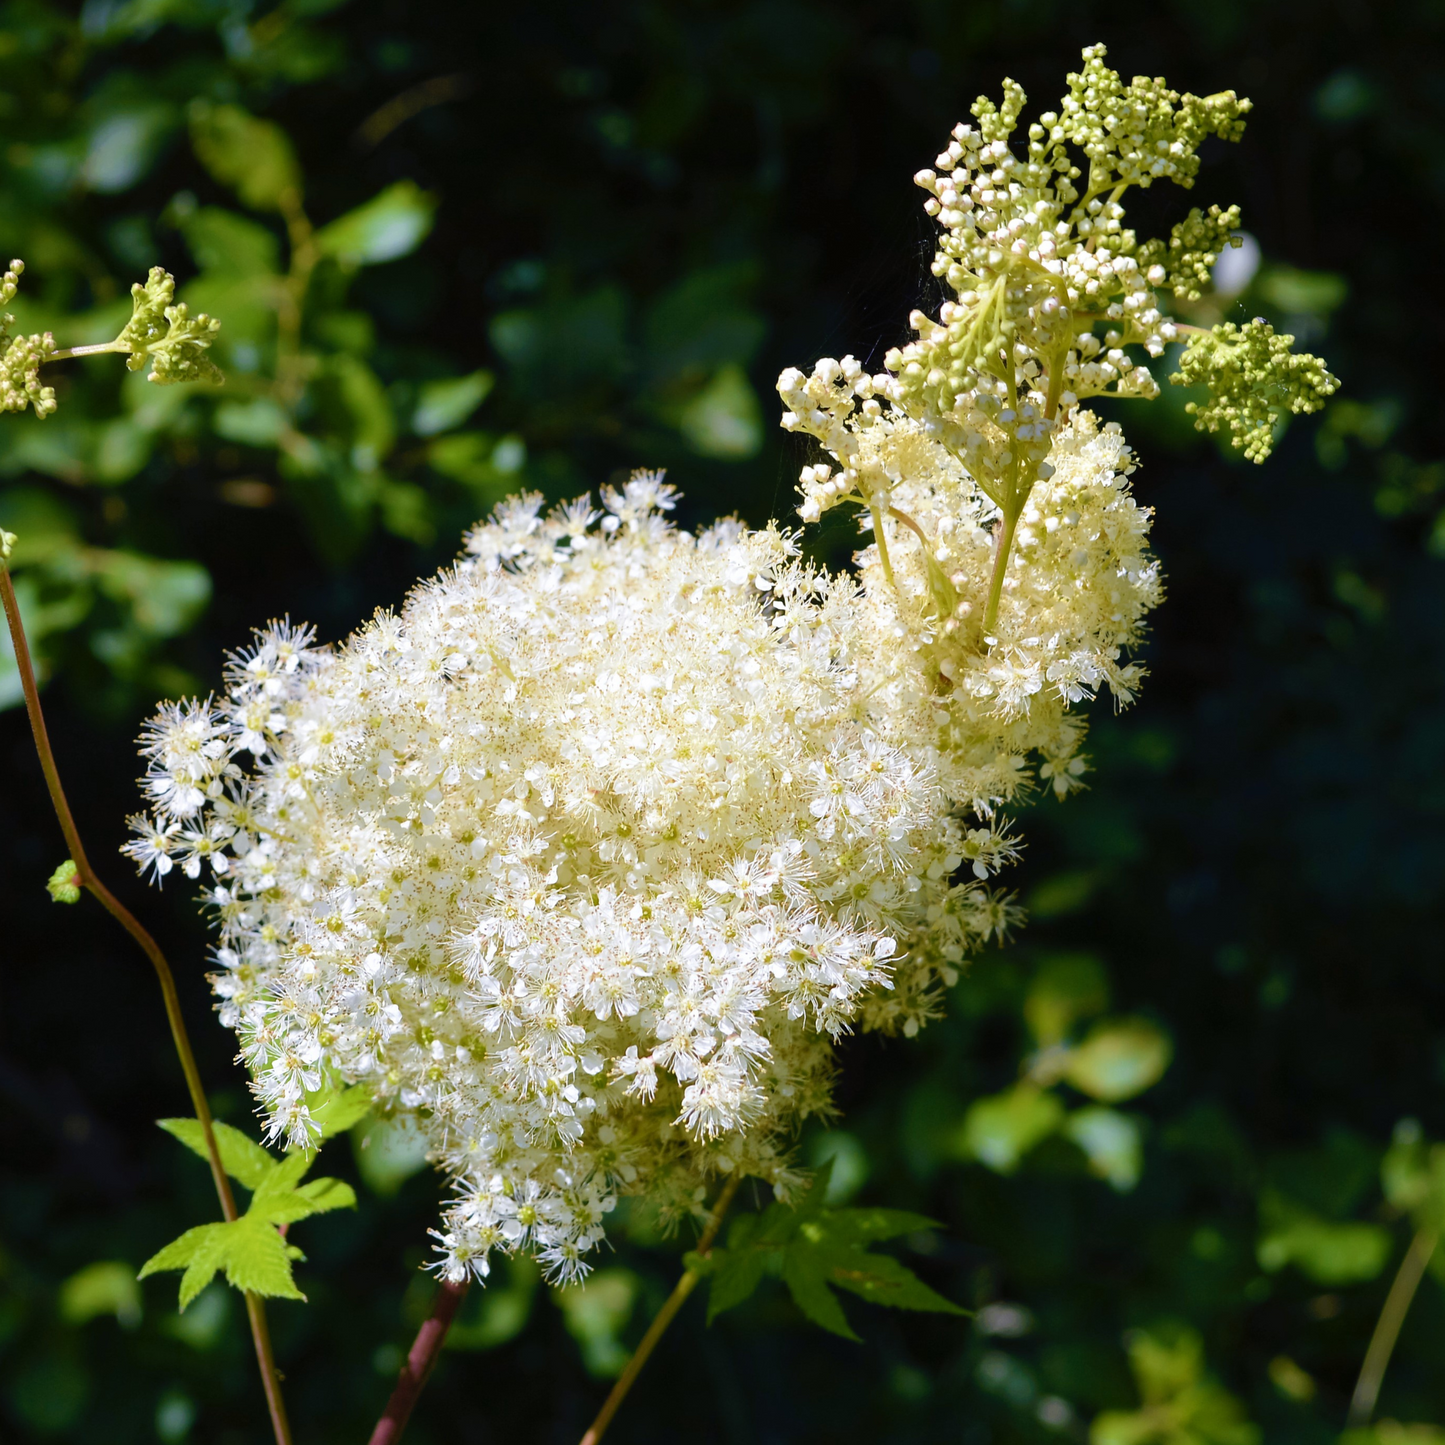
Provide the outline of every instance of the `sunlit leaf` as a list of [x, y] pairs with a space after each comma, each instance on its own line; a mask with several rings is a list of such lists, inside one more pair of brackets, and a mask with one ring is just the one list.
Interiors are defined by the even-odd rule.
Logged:
[[1027, 1081], [1000, 1094], [976, 1100], [966, 1114], [958, 1141], [961, 1152], [1000, 1173], [1013, 1173], [1025, 1154], [1057, 1129], [1064, 1117], [1064, 1107], [1053, 1094]]
[[234, 189], [243, 203], [255, 210], [276, 210], [288, 192], [299, 196], [302, 176], [287, 133], [271, 121], [263, 120], [234, 105], [217, 105], [200, 100], [193, 102], [190, 111], [191, 140], [196, 155], [217, 181]]
[[418, 435], [430, 436], [453, 429], [466, 421], [491, 391], [494, 384], [494, 375], [484, 369], [465, 376], [424, 383], [420, 389], [411, 427]]
[[1046, 959], [1030, 987], [1024, 1006], [1024, 1016], [1041, 1047], [1049, 1047], [1062, 1041], [1076, 1022], [1106, 1008], [1109, 1000], [1107, 979], [1101, 961], [1089, 954], [1055, 954]]
[[133, 1266], [123, 1261], [101, 1261], [89, 1265], [67, 1278], [60, 1287], [58, 1301], [61, 1318], [71, 1324], [82, 1324], [101, 1315], [112, 1315], [125, 1329], [133, 1328], [141, 1319], [141, 1297]]
[[1135, 1096], [1157, 1082], [1167, 1068], [1172, 1052], [1170, 1041], [1160, 1029], [1146, 1020], [1123, 1020], [1104, 1023], [1095, 1028], [1085, 1042], [1071, 1052], [1063, 1075], [1074, 1087], [1096, 1099], [1113, 1103]]
[[620, 1268], [609, 1268], [595, 1272], [585, 1282], [556, 1290], [553, 1296], [560, 1307], [568, 1331], [581, 1347], [584, 1364], [590, 1374], [604, 1378], [616, 1377], [627, 1362], [629, 1352], [619, 1337], [631, 1315], [638, 1294], [639, 1280], [631, 1271]]
[[1062, 1132], [1082, 1150], [1089, 1162], [1091, 1171], [1108, 1182], [1113, 1188], [1122, 1193], [1131, 1191], [1139, 1180], [1142, 1167], [1142, 1143], [1140, 1125], [1134, 1118], [1102, 1106], [1091, 1106], [1072, 1113], [1064, 1123]]
[[350, 266], [361, 266], [395, 260], [414, 251], [431, 229], [436, 206], [436, 198], [423, 191], [410, 179], [395, 183], [361, 206], [323, 227], [316, 233], [315, 244], [320, 252]]
[[[278, 1161], [260, 1145], [232, 1126], [216, 1120], [213, 1129], [223, 1168], [231, 1176], [248, 1188], [255, 1189], [275, 1170]], [[160, 1127], [177, 1139], [199, 1157], [209, 1162], [209, 1155], [201, 1122], [193, 1118], [170, 1118], [157, 1121]]]
[[728, 460], [744, 460], [757, 454], [762, 444], [762, 412], [757, 396], [742, 368], [736, 365], [722, 367], [707, 385], [679, 414], [678, 427], [691, 449], [700, 455]]
[[1256, 1252], [1261, 1267], [1272, 1273], [1292, 1264], [1316, 1282], [1326, 1286], [1337, 1286], [1374, 1279], [1382, 1272], [1393, 1248], [1391, 1232], [1379, 1224], [1356, 1221], [1337, 1222], [1323, 1219], [1271, 1190], [1262, 1195], [1260, 1208], [1262, 1228]]

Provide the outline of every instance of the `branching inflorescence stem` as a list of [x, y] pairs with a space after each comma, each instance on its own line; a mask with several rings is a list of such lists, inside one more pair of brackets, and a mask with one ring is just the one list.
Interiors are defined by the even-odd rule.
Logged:
[[[225, 1220], [234, 1221], [238, 1215], [233, 1192], [222, 1163], [209, 1107], [181, 1010], [173, 974], [157, 941], [96, 875], [89, 861], [64, 792], [45, 723], [24, 628], [8, 567], [0, 560], [0, 596], [14, 650], [32, 734], [50, 798], [75, 870], [73, 883], [91, 893], [143, 950], [157, 974], [174, 1045], [183, 1071], [195, 1116], [202, 1125], [213, 1180]], [[251, 1331], [277, 1445], [291, 1445], [291, 1437], [262, 1299], [249, 1291], [245, 1296]], [[102, 346], [81, 351], [106, 351], [114, 348]]]

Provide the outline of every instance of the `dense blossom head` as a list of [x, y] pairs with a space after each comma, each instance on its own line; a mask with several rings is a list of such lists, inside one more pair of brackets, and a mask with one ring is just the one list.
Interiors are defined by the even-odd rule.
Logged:
[[[332, 652], [282, 624], [233, 661], [222, 700], [167, 707], [147, 730], [149, 816], [129, 850], [145, 866], [202, 872], [220, 925], [222, 1019], [237, 1031], [273, 1135], [308, 1139], [308, 1098], [328, 1081], [366, 1082], [381, 1108], [415, 1114], [458, 1191], [442, 1229], [447, 1269], [484, 1272], [490, 1250], [529, 1247], [563, 1276], [575, 1272], [617, 1196], [641, 1191], [681, 1212], [712, 1174], [744, 1171], [786, 1188], [789, 1138], [800, 1119], [829, 1109], [834, 1040], [856, 1024], [914, 1033], [969, 950], [1004, 927], [1010, 909], [985, 883], [1014, 849], [995, 811], [1025, 785], [1036, 763], [1061, 792], [1077, 777], [1080, 728], [1067, 709], [1099, 682], [1133, 686], [1116, 659], [1157, 590], [1119, 436], [1083, 423], [1058, 439], [1056, 475], [1013, 566], [1010, 644], [941, 668], [921, 549], [899, 548], [893, 583], [866, 552], [858, 579], [809, 567], [788, 534], [724, 523], [692, 537], [666, 522], [671, 490], [644, 472], [595, 511], [585, 499], [544, 516], [537, 498], [513, 500], [470, 536], [467, 556]], [[897, 424], [888, 439], [912, 504], [947, 541], [938, 553], [966, 591], [988, 565], [988, 501], [928, 439]]]
[[[791, 533], [724, 522], [692, 536], [671, 526], [672, 492], [654, 473], [546, 513], [538, 497], [514, 498], [468, 538], [467, 555], [332, 651], [282, 623], [233, 660], [222, 699], [166, 706], [142, 738], [149, 808], [127, 850], [143, 868], [205, 878], [221, 936], [216, 986], [274, 1138], [306, 1144], [317, 1094], [342, 1082], [369, 1088], [379, 1110], [413, 1115], [456, 1190], [439, 1235], [448, 1274], [485, 1274], [491, 1251], [531, 1250], [561, 1278], [578, 1274], [618, 1196], [640, 1193], [675, 1215], [698, 1209], [714, 1176], [748, 1174], [788, 1191], [790, 1144], [802, 1119], [829, 1111], [836, 1040], [854, 1027], [912, 1034], [933, 1014], [969, 952], [1007, 928], [1014, 910], [990, 881], [1017, 851], [1002, 810], [1031, 785], [1067, 795], [1083, 775], [1081, 706], [1101, 688], [1128, 702], [1142, 674], [1127, 656], [1162, 591], [1122, 434], [1077, 407], [1080, 393], [1154, 389], [1124, 344], [1154, 351], [1173, 336], [1155, 288], [1201, 285], [1235, 213], [1194, 213], [1167, 246], [1141, 244], [1118, 224], [1122, 191], [1163, 178], [1189, 185], [1205, 134], [1237, 135], [1245, 103], [1177, 95], [1152, 80], [1124, 86], [1093, 50], [1062, 108], [1031, 129], [1026, 161], [1009, 150], [1023, 95], [1010, 85], [1002, 110], [982, 101], [922, 183], [943, 230], [936, 270], [958, 295], [875, 375], [850, 356], [781, 376], [785, 428], [813, 437], [827, 456], [803, 468], [803, 521], [851, 501], [871, 536], [846, 575], [810, 566]], [[1224, 337], [1217, 399], [1244, 432], [1268, 425], [1274, 377], [1307, 362], [1261, 334], [1248, 367]]]

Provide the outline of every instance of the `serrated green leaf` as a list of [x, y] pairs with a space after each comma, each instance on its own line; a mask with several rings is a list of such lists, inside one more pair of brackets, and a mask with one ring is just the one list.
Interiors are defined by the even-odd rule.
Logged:
[[848, 1208], [829, 1211], [827, 1217], [829, 1234], [836, 1238], [859, 1242], [877, 1241], [939, 1228], [939, 1222], [911, 1211], [883, 1208]]
[[830, 1284], [848, 1290], [874, 1303], [900, 1309], [966, 1315], [970, 1312], [928, 1287], [908, 1268], [892, 1256], [855, 1250], [840, 1252], [825, 1250], [818, 1254], [828, 1267], [827, 1279]]
[[234, 1287], [267, 1297], [305, 1299], [294, 1282], [288, 1248], [272, 1225], [252, 1214], [247, 1215], [222, 1227], [227, 1231], [224, 1266], [227, 1279]]
[[137, 1275], [137, 1279], [144, 1279], [156, 1272], [187, 1268], [203, 1251], [203, 1241], [219, 1226], [208, 1224], [194, 1227], [188, 1230], [157, 1252], [143, 1264]]
[[80, 900], [80, 886], [74, 882], [78, 872], [77, 866], [72, 859], [67, 859], [55, 869], [46, 885], [52, 900], [59, 903], [72, 904]]
[[858, 1341], [839, 1302], [828, 1287], [828, 1268], [814, 1249], [793, 1247], [785, 1253], [783, 1268], [783, 1278], [793, 1299], [806, 1318], [828, 1331], [847, 1339]]
[[[802, 1217], [799, 1210], [780, 1202], [775, 1202], [757, 1216], [753, 1241], [759, 1246], [778, 1248], [786, 1244], [796, 1233]], [[735, 1243], [730, 1235], [730, 1245]]]
[[224, 1270], [227, 1280], [236, 1288], [270, 1297], [304, 1299], [292, 1278], [288, 1248], [274, 1227], [263, 1218], [251, 1212], [236, 1220], [195, 1226], [156, 1254], [140, 1269], [139, 1279], [160, 1271], [183, 1269], [178, 1305], [182, 1311], [208, 1285], [218, 1270]]
[[265, 1208], [293, 1193], [317, 1157], [314, 1152], [296, 1151], [275, 1162], [273, 1169], [263, 1178], [257, 1187], [251, 1209]]
[[183, 1312], [189, 1303], [208, 1285], [223, 1261], [226, 1246], [225, 1223], [213, 1223], [192, 1228], [151, 1257], [142, 1267], [137, 1277], [143, 1279], [156, 1272], [180, 1269], [184, 1271], [179, 1290], [179, 1309]]
[[315, 1180], [277, 1198], [262, 1198], [259, 1194], [252, 1206], [252, 1210], [258, 1210], [273, 1224], [290, 1223], [312, 1215], [356, 1206], [356, 1198], [352, 1187], [339, 1179], [327, 1177]]
[[[235, 1128], [216, 1121], [213, 1125], [222, 1165], [227, 1174], [247, 1188], [254, 1190], [277, 1168], [279, 1162], [260, 1145]], [[157, 1121], [158, 1125], [203, 1159], [210, 1161], [200, 1120], [192, 1118], [172, 1118]]]
[[767, 1252], [749, 1248], [740, 1250], [714, 1249], [711, 1260], [712, 1267], [707, 1314], [709, 1325], [721, 1313], [740, 1304], [754, 1293], [766, 1270]]

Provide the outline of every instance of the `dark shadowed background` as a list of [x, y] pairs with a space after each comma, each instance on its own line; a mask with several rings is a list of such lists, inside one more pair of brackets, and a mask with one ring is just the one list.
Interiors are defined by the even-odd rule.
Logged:
[[[913, 1041], [858, 1037], [842, 1049], [841, 1122], [799, 1140], [803, 1162], [835, 1158], [835, 1196], [916, 1209], [941, 1221], [911, 1260], [932, 1286], [984, 1311], [975, 1322], [849, 1306], [862, 1346], [812, 1331], [775, 1284], [707, 1330], [694, 1303], [670, 1333], [614, 1429], [623, 1442], [1012, 1442], [1082, 1439], [1100, 1411], [1139, 1409], [1125, 1333], [1185, 1326], [1269, 1443], [1333, 1441], [1410, 1226], [1383, 1200], [1379, 1162], [1402, 1119], [1445, 1136], [1445, 478], [1435, 362], [1445, 326], [1438, 260], [1445, 194], [1445, 7], [1433, 0], [1182, 0], [1145, 6], [1072, 1], [428, 4], [221, 0], [0, 3], [0, 251], [28, 262], [18, 317], [69, 344], [113, 336], [131, 280], [164, 263], [196, 307], [221, 316], [225, 392], [159, 391], [106, 357], [64, 369], [56, 418], [0, 417], [0, 522], [22, 534], [15, 576], [46, 672], [51, 729], [89, 850], [171, 951], [216, 1110], [245, 1125], [248, 1095], [204, 985], [208, 939], [185, 879], [148, 892], [114, 854], [136, 801], [133, 735], [159, 696], [216, 687], [224, 652], [283, 612], [337, 638], [454, 553], [462, 528], [523, 484], [560, 498], [654, 465], [685, 491], [684, 521], [788, 514], [804, 447], [777, 429], [777, 371], [850, 350], [878, 366], [913, 305], [935, 303], [929, 226], [912, 182], [977, 94], [1016, 76], [1039, 111], [1056, 103], [1082, 44], [1106, 40], [1113, 65], [1203, 93], [1233, 86], [1257, 102], [1242, 145], [1208, 147], [1196, 192], [1149, 191], [1137, 209], [1162, 230], [1191, 203], [1239, 201], [1264, 259], [1232, 315], [1265, 314], [1325, 355], [1345, 387], [1327, 417], [1291, 425], [1267, 467], [1243, 465], [1191, 431], [1179, 395], [1117, 409], [1139, 450], [1170, 594], [1156, 620], [1143, 699], [1122, 717], [1096, 706], [1090, 792], [1025, 809], [1026, 854], [1009, 878], [1033, 916], [1014, 946], [979, 957], [941, 1022]], [[43, 884], [62, 856], [6, 657], [0, 666], [0, 1339], [0, 1439], [243, 1444], [268, 1438], [238, 1300], [217, 1286], [178, 1317], [173, 1275], [131, 1283], [145, 1257], [215, 1208], [204, 1168], [152, 1125], [186, 1105], [153, 979], [127, 939], [92, 905], [53, 906]], [[364, 1440], [429, 1297], [422, 1262], [439, 1188], [402, 1136], [330, 1144], [322, 1167], [358, 1182], [360, 1210], [297, 1226], [308, 1302], [271, 1308], [300, 1443]], [[412, 1428], [414, 1442], [574, 1442], [680, 1267], [681, 1248], [633, 1216], [586, 1294], [558, 1297], [517, 1269], [473, 1297]], [[980, 1139], [975, 1102], [1009, 1087], [1033, 1048], [1039, 1000], [1062, 986], [1078, 1018], [1143, 1016], [1174, 1041], [1163, 1080], [1119, 1107], [1136, 1132], [1094, 1162], [1056, 1126]], [[1425, 1279], [1386, 1379], [1380, 1414], [1445, 1426], [1445, 1289]], [[1243, 1441], [1200, 1425], [1136, 1440]], [[1054, 1093], [1071, 1116], [1090, 1101], [1061, 1084]], [[840, 560], [851, 544], [835, 531], [816, 545]]]

